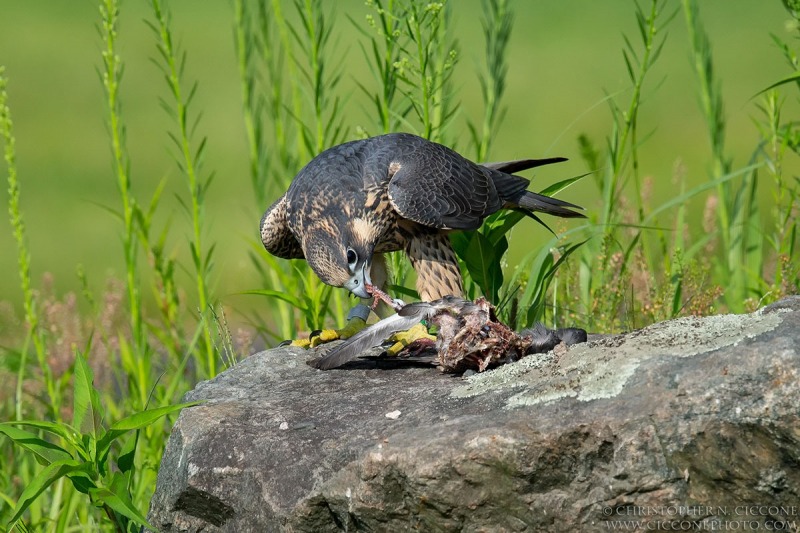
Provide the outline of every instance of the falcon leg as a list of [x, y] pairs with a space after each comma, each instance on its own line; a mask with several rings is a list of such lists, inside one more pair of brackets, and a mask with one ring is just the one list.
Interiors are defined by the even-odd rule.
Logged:
[[442, 298], [449, 295], [463, 297], [462, 279], [455, 253], [450, 243], [448, 235], [443, 234], [425, 234], [415, 237], [408, 243], [406, 251], [418, 275], [417, 280], [417, 289], [421, 299], [428, 302]]

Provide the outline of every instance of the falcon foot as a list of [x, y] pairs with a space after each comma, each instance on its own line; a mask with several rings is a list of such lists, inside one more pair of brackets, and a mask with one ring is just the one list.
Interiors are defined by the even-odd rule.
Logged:
[[331, 341], [347, 339], [366, 328], [366, 320], [358, 316], [353, 316], [352, 312], [344, 327], [340, 329], [325, 329], [312, 332], [309, 338], [292, 340], [282, 342], [281, 346], [287, 345], [305, 348], [312, 348]]
[[423, 324], [419, 323], [407, 330], [394, 333], [388, 340], [394, 343], [386, 350], [386, 354], [390, 356], [398, 356], [401, 352], [406, 351], [410, 354], [420, 353], [426, 349], [435, 347], [436, 340], [436, 336], [429, 334], [427, 327]]

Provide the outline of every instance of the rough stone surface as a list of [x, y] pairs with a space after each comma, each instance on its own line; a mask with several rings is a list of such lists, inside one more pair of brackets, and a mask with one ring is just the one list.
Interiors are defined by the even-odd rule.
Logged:
[[255, 354], [187, 395], [186, 400], [208, 400], [181, 413], [164, 455], [148, 519], [163, 531], [246, 532], [279, 531], [607, 531], [641, 519], [641, 530], [675, 530], [677, 520], [696, 524], [693, 530], [753, 529], [797, 531], [800, 519], [800, 299], [793, 296], [753, 314], [680, 319], [537, 356], [468, 378], [452, 377], [427, 366], [358, 362], [330, 372], [311, 369], [305, 362], [319, 355], [290, 347]]

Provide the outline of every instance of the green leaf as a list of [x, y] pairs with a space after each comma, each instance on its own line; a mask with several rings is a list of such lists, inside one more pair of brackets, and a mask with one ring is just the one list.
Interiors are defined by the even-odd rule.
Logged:
[[796, 82], [800, 82], [800, 71], [794, 73], [788, 77], [774, 83], [758, 92], [751, 97], [751, 99], [756, 97], [770, 90], [778, 87], [785, 84]]
[[121, 472], [126, 473], [134, 469], [134, 459], [140, 433], [136, 432], [134, 437], [123, 447], [117, 460], [117, 465]]
[[5, 424], [12, 424], [16, 426], [26, 426], [44, 430], [63, 438], [69, 442], [75, 447], [79, 447], [81, 442], [78, 432], [68, 424], [34, 420], [23, 420], [21, 421], [9, 422]]
[[[75, 472], [67, 475], [76, 490], [81, 493], [88, 495], [90, 490], [97, 486], [92, 479], [90, 474], [83, 472]], [[93, 475], [99, 475], [99, 473], [93, 473]]]
[[[0, 368], [3, 368], [9, 372], [15, 374], [19, 372], [21, 362], [24, 360], [22, 356], [22, 351], [18, 349], [13, 349], [7, 346], [0, 345], [0, 349], [5, 353], [4, 357], [0, 358]], [[26, 364], [33, 366], [29, 360]]]
[[540, 190], [540, 194], [548, 196], [552, 196], [565, 189], [575, 183], [578, 182], [588, 176], [593, 174], [593, 172], [589, 172], [584, 174], [563, 180], [550, 185], [541, 191]]
[[304, 310], [306, 306], [301, 301], [299, 298], [291, 296], [283, 292], [269, 289], [258, 289], [254, 290], [244, 291], [240, 294], [262, 295], [276, 298], [286, 302], [298, 309]]
[[82, 471], [88, 473], [90, 469], [90, 464], [79, 462], [72, 459], [66, 459], [53, 462], [42, 470], [28, 485], [22, 493], [19, 498], [12, 517], [7, 524], [7, 528], [10, 532], [23, 514], [42, 492], [46, 490], [50, 485], [59, 479], [71, 473]]
[[543, 248], [531, 266], [530, 272], [536, 274], [535, 278], [531, 275], [528, 280], [525, 290], [519, 300], [521, 309], [528, 308], [529, 310], [528, 316], [530, 316], [530, 309], [538, 308], [538, 304], [540, 300], [540, 295], [546, 287], [545, 280], [545, 275], [551, 268], [554, 262], [552, 253], [550, 248]]
[[150, 203], [146, 213], [146, 220], [149, 222], [153, 217], [160, 202], [163, 191], [167, 183], [167, 179], [165, 175], [160, 180], [151, 197]]
[[545, 270], [544, 265], [540, 270], [537, 278], [536, 295], [532, 302], [527, 315], [528, 325], [533, 323], [541, 306], [548, 287], [552, 278], [560, 267], [572, 253], [588, 241], [589, 239], [579, 242], [562, 249], [562, 253], [558, 260], [552, 263], [552, 255], [549, 255], [550, 260], [545, 262], [545, 265], [553, 264]]
[[[487, 218], [487, 222], [481, 230], [491, 243], [496, 245], [515, 225], [525, 218], [525, 214], [520, 211], [502, 211], [500, 216], [495, 217], [490, 220]], [[501, 258], [503, 254], [499, 254]]]
[[14, 427], [12, 423], [0, 423], [0, 433], [4, 434], [12, 440], [17, 445], [33, 453], [36, 459], [39, 464], [47, 465], [60, 460], [72, 459], [71, 454], [66, 450], [55, 444], [49, 442], [38, 437], [36, 434]]
[[190, 402], [172, 405], [159, 408], [142, 411], [124, 418], [111, 426], [109, 433], [113, 431], [128, 431], [141, 428], [150, 425], [158, 419], [166, 415], [184, 408], [199, 405], [200, 401]]
[[714, 180], [709, 181], [691, 189], [685, 193], [675, 197], [668, 201], [660, 205], [655, 209], [650, 211], [645, 218], [641, 221], [641, 225], [646, 225], [656, 218], [658, 214], [678, 204], [682, 204], [694, 196], [704, 191], [718, 186], [755, 169], [763, 165], [763, 163], [759, 163], [744, 167], [736, 171], [724, 175]]
[[91, 435], [96, 439], [98, 434], [101, 429], [100, 425], [103, 417], [102, 408], [98, 394], [93, 385], [93, 373], [84, 355], [76, 352], [73, 377], [74, 383], [73, 416], [72, 426], [82, 433]]
[[129, 416], [113, 424], [98, 442], [98, 461], [104, 460], [113, 441], [129, 431], [145, 427], [153, 423], [160, 418], [166, 415], [184, 408], [196, 405], [202, 402], [188, 402], [139, 412]]
[[470, 241], [472, 232], [470, 231], [464, 231], [450, 234], [450, 238], [451, 244], [457, 256], [463, 260], [468, 246]]
[[679, 277], [673, 284], [674, 290], [673, 298], [672, 303], [671, 316], [673, 318], [678, 316], [683, 306], [681, 302], [682, 294], [682, 278]]
[[124, 220], [123, 215], [119, 211], [115, 209], [97, 202], [90, 200], [83, 200], [107, 212], [117, 219], [121, 222]]
[[151, 530], [156, 531], [155, 527], [148, 523], [146, 517], [135, 507], [126, 491], [122, 490], [113, 491], [104, 487], [101, 487], [90, 490], [90, 494], [94, 501], [107, 506], [112, 509], [117, 513]]
[[387, 288], [393, 293], [409, 297], [413, 299], [419, 299], [420, 297], [417, 291], [403, 286], [394, 284], [390, 284]]
[[488, 238], [479, 232], [474, 232], [471, 236], [463, 259], [470, 275], [475, 282], [481, 289], [484, 295], [491, 301], [497, 301], [497, 292], [502, 285], [503, 275], [496, 249]]

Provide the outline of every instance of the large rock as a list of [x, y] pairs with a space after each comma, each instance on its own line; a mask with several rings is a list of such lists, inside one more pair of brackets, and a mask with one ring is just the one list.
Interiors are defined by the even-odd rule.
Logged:
[[533, 357], [467, 379], [443, 374], [433, 368], [366, 362], [327, 372], [314, 370], [305, 363], [315, 354], [284, 347], [253, 355], [211, 381], [199, 384], [185, 399], [208, 402], [182, 411], [165, 451], [149, 516], [151, 523], [165, 531], [244, 532], [281, 531], [593, 531], [624, 527], [622, 522], [645, 521], [627, 526], [660, 530], [766, 529], [795, 531], [800, 522], [800, 297], [792, 297], [753, 314], [680, 319]]

